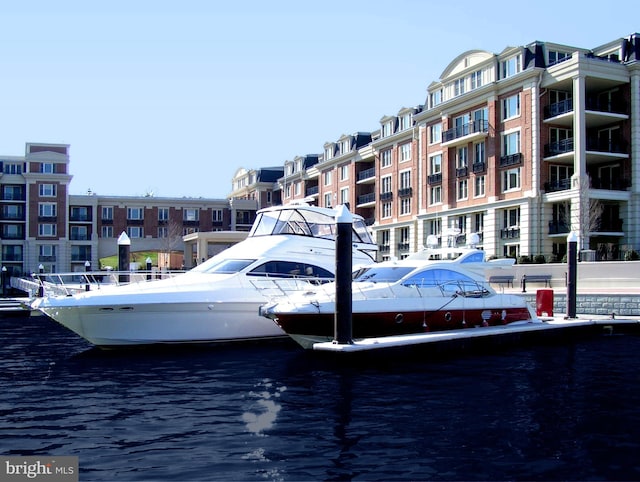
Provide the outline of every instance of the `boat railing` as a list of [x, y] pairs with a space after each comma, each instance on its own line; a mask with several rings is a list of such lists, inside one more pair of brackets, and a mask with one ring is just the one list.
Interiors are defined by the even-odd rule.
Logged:
[[33, 273], [30, 278], [12, 278], [11, 283], [12, 287], [28, 293], [29, 297], [60, 296], [70, 296], [80, 292], [98, 290], [110, 286], [116, 286], [133, 283], [148, 282], [156, 280], [171, 278], [185, 272], [181, 270], [162, 271], [156, 270], [120, 271], [110, 270], [108, 271], [98, 271], [58, 273]]
[[262, 277], [258, 277], [249, 280], [252, 286], [262, 294], [266, 298], [272, 300], [285, 298], [295, 293], [306, 292], [317, 292], [327, 286], [332, 280], [327, 278], [307, 277], [294, 276], [290, 277], [273, 277], [266, 276]]

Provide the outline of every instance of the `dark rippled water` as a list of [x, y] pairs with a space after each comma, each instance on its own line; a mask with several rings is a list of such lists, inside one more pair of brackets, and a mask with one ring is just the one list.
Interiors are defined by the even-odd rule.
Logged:
[[4, 455], [78, 455], [81, 481], [165, 480], [169, 481], [470, 480], [640, 480], [640, 338], [626, 335], [603, 337], [574, 342], [431, 360], [385, 358], [346, 366], [302, 351], [292, 344], [204, 349], [105, 353], [93, 350], [83, 341], [46, 318], [0, 319], [0, 452]]

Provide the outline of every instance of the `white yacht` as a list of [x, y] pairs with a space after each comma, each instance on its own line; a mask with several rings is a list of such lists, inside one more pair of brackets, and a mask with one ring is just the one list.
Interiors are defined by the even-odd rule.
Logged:
[[[111, 347], [135, 345], [228, 342], [283, 337], [287, 336], [273, 321], [259, 315], [259, 307], [271, 299], [270, 282], [274, 278], [294, 284], [308, 285], [311, 279], [333, 279], [335, 270], [336, 210], [301, 204], [274, 207], [260, 210], [247, 238], [187, 272], [168, 279], [113, 286], [66, 296], [45, 296], [34, 301], [31, 305], [98, 347]], [[375, 263], [378, 248], [372, 240], [362, 217], [353, 215], [353, 266]]]

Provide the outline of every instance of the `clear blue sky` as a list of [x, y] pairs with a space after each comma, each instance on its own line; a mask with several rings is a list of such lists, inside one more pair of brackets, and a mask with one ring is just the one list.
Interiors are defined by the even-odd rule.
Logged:
[[102, 195], [143, 195], [224, 198], [231, 192], [231, 180], [237, 169], [281, 165], [299, 155], [322, 152], [324, 142], [337, 140], [342, 134], [377, 130], [381, 117], [424, 103], [427, 86], [439, 77], [450, 61], [467, 50], [478, 49], [498, 53], [508, 46], [524, 45], [536, 40], [592, 48], [639, 30], [640, 3], [593, 4], [568, 0], [528, 2], [460, 0], [453, 2], [409, 0], [379, 1], [245, 1], [185, 0], [37, 1], [25, 0], [0, 6], [0, 155], [23, 155], [25, 142], [68, 143], [71, 147], [71, 194], [83, 194], [89, 189]]

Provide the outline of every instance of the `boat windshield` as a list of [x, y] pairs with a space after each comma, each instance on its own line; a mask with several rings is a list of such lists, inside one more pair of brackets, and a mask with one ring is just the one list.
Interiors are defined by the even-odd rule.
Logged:
[[223, 259], [216, 263], [204, 263], [194, 268], [192, 271], [195, 271], [212, 274], [233, 274], [241, 271], [256, 261], [255, 259]]
[[[294, 209], [284, 209], [280, 210], [259, 212], [248, 237], [290, 234], [335, 240], [337, 235], [335, 217], [327, 213], [310, 210]], [[356, 217], [353, 221], [353, 242], [373, 243], [363, 219]]]
[[360, 282], [366, 281], [369, 282], [386, 282], [388, 283], [397, 281], [415, 269], [415, 267], [405, 266], [391, 266], [387, 267], [376, 267], [366, 268], [359, 271], [353, 281]]

